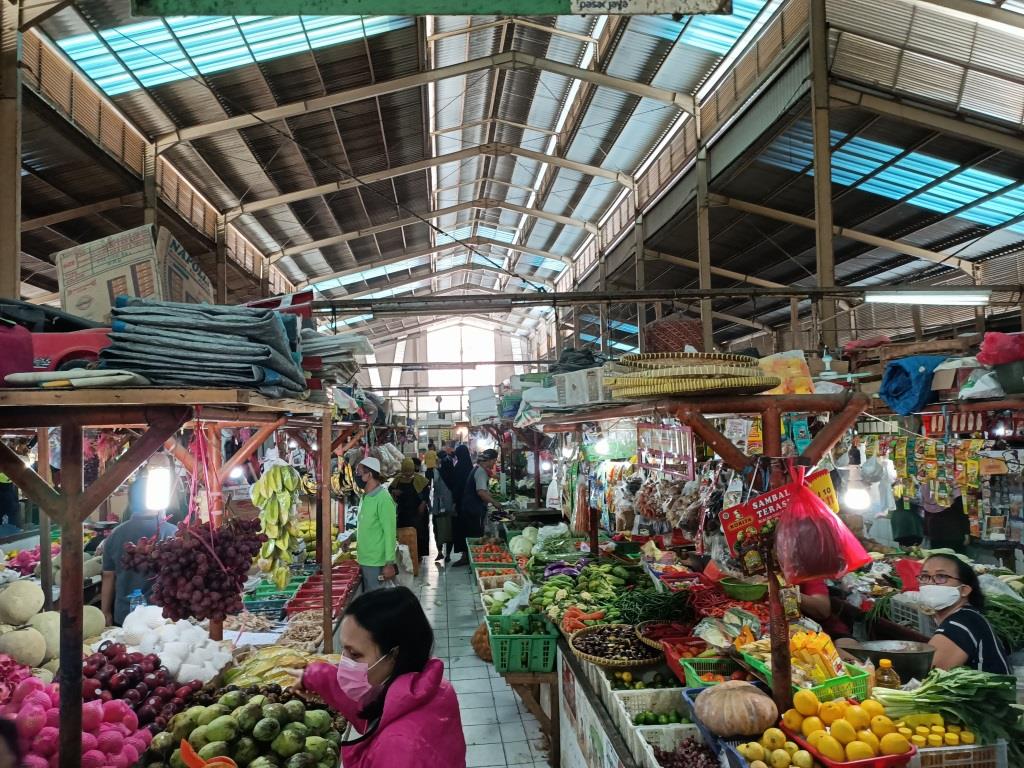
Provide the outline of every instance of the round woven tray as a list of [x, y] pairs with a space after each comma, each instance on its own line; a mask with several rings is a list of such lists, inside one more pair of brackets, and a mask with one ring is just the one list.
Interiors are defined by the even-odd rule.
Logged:
[[575, 643], [577, 639], [605, 627], [611, 626], [628, 627], [635, 632], [635, 628], [626, 624], [606, 624], [587, 627], [572, 634], [569, 639], [569, 645], [576, 656], [580, 659], [608, 669], [631, 669], [654, 665], [662, 661], [664, 657], [659, 646], [657, 654], [637, 660], [626, 660], [610, 659], [594, 656], [577, 649]]
[[756, 369], [737, 365], [717, 365], [683, 366], [674, 366], [661, 368], [641, 369], [632, 369], [627, 372], [604, 376], [604, 383], [611, 386], [640, 383], [653, 379], [672, 378], [678, 377], [698, 379], [703, 378], [715, 378], [724, 376], [741, 377], [748, 377], [761, 375]]
[[670, 366], [693, 366], [723, 364], [740, 365], [746, 367], [756, 367], [757, 359], [749, 356], [723, 353], [691, 353], [680, 352], [676, 353], [654, 353], [632, 354], [622, 356], [617, 362], [621, 365], [638, 368], [658, 368]]
[[612, 387], [612, 395], [617, 399], [626, 399], [675, 394], [697, 395], [706, 394], [755, 394], [769, 390], [779, 385], [780, 381], [779, 377], [753, 376], [751, 377], [726, 377], [719, 379], [709, 379], [690, 380], [683, 377], [671, 379], [648, 379], [634, 385]]
[[652, 640], [648, 639], [644, 634], [646, 630], [658, 625], [669, 625], [675, 622], [663, 620], [647, 620], [635, 626], [635, 633], [638, 639], [646, 645], [654, 649], [660, 653], [663, 653], [663, 648], [660, 641]]

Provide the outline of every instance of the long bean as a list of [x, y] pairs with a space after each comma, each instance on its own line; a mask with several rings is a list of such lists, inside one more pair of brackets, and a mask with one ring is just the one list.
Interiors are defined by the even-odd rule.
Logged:
[[659, 593], [651, 591], [634, 590], [623, 594], [616, 602], [616, 606], [619, 610], [623, 621], [634, 624], [649, 620], [667, 620], [678, 618], [684, 613], [686, 597], [685, 592], [677, 592]]

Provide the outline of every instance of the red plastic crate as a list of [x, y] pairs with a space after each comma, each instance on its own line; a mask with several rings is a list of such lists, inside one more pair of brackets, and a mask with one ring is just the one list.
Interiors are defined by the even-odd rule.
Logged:
[[910, 751], [901, 755], [882, 756], [856, 761], [839, 762], [828, 759], [810, 745], [802, 736], [780, 723], [779, 727], [785, 734], [803, 749], [808, 751], [815, 760], [827, 768], [895, 768], [909, 764], [911, 760], [917, 753], [917, 747], [912, 743]]
[[695, 653], [700, 653], [707, 649], [707, 645], [705, 641], [696, 637], [669, 641], [663, 641], [662, 645], [668, 665], [671, 670], [685, 687], [687, 684], [685, 674], [685, 670], [681, 667], [682, 656], [676, 652], [675, 647], [681, 645], [688, 647], [693, 649]]

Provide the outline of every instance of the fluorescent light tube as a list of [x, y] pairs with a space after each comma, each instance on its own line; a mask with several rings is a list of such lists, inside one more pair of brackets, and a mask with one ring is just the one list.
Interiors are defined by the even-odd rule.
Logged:
[[865, 302], [874, 303], [915, 305], [977, 306], [988, 306], [991, 296], [991, 290], [964, 289], [955, 291], [931, 291], [921, 290], [885, 291], [866, 291], [864, 297]]

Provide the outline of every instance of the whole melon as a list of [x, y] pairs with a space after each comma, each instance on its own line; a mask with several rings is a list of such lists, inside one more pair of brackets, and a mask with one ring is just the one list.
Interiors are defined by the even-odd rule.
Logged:
[[42, 635], [46, 644], [46, 653], [44, 660], [50, 660], [58, 657], [60, 648], [60, 614], [55, 611], [47, 611], [35, 615], [30, 620], [30, 625]]
[[0, 653], [5, 653], [19, 663], [31, 667], [38, 667], [45, 657], [46, 651], [46, 642], [42, 635], [35, 628], [27, 627], [0, 636]]
[[29, 581], [19, 580], [8, 585], [0, 594], [0, 622], [17, 626], [25, 625], [30, 618], [40, 611], [44, 603], [44, 594], [40, 586]]
[[85, 605], [83, 615], [83, 637], [88, 638], [97, 637], [102, 634], [106, 626], [106, 620], [104, 615], [100, 609], [91, 605]]

